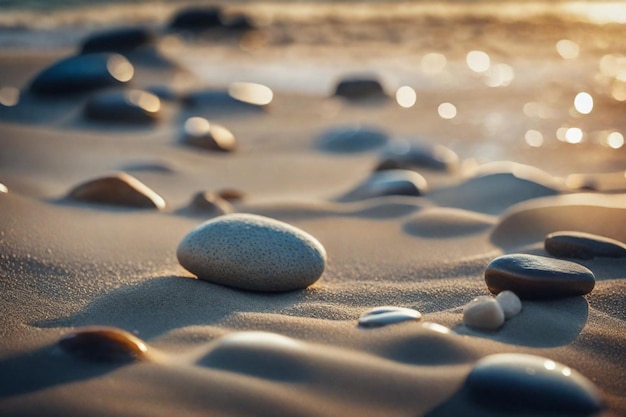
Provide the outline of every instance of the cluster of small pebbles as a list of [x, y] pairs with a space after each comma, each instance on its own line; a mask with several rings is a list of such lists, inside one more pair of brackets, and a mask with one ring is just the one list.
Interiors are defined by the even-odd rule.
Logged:
[[476, 297], [463, 308], [463, 322], [469, 327], [487, 330], [497, 330], [504, 324], [506, 319], [509, 319], [520, 313], [522, 306], [521, 301], [517, 295], [511, 291], [502, 291], [496, 297], [484, 296]]

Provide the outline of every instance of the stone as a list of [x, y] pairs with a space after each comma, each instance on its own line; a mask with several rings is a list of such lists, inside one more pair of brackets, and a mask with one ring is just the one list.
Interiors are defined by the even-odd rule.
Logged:
[[235, 14], [227, 16], [222, 16], [221, 19], [223, 25], [225, 29], [235, 31], [239, 31], [243, 32], [251, 30], [256, 29], [256, 25], [250, 18], [250, 17], [244, 14]]
[[341, 80], [337, 85], [335, 89], [334, 95], [351, 100], [378, 99], [386, 99], [387, 97], [383, 87], [379, 80], [375, 78], [351, 78], [349, 79]]
[[389, 171], [383, 171], [374, 173], [354, 189], [350, 191], [340, 199], [344, 201], [353, 201], [385, 196], [397, 195], [412, 196], [421, 196], [428, 188], [427, 183], [423, 176], [413, 171], [407, 170], [391, 170]]
[[141, 360], [145, 360], [148, 352], [148, 348], [144, 341], [128, 332], [118, 328], [106, 326], [88, 326], [90, 327], [79, 328], [61, 338], [58, 343], [59, 347], [66, 353], [81, 359], [94, 362], [122, 363]]
[[89, 99], [85, 106], [85, 116], [89, 119], [96, 121], [102, 121], [119, 123], [140, 124], [151, 124], [159, 120], [161, 111], [161, 103], [158, 97], [150, 93], [140, 90], [113, 90], [98, 93]]
[[232, 132], [220, 125], [215, 123], [211, 123], [206, 119], [199, 117], [191, 117], [184, 123], [184, 135], [181, 141], [187, 145], [208, 150], [226, 152], [231, 152], [235, 150], [237, 146], [237, 142]]
[[592, 271], [583, 266], [573, 262], [534, 255], [520, 254], [512, 254], [499, 257], [490, 262], [485, 271], [485, 281], [490, 291], [495, 294], [508, 290], [512, 291], [522, 299], [555, 299], [564, 297], [579, 296], [591, 292], [595, 284], [595, 278]]
[[206, 91], [196, 91], [188, 94], [181, 99], [186, 106], [197, 107], [201, 107], [213, 115], [217, 114], [246, 113], [261, 113], [265, 111], [266, 104], [257, 104], [240, 99], [232, 96], [229, 91], [219, 90], [210, 90]]
[[421, 314], [419, 311], [412, 309], [400, 307], [386, 306], [378, 307], [367, 311], [361, 315], [358, 321], [359, 326], [366, 327], [380, 327], [407, 321], [416, 321], [421, 319]]
[[497, 295], [495, 299], [499, 304], [503, 311], [506, 319], [513, 317], [521, 312], [522, 306], [521, 301], [517, 295], [514, 292], [507, 290], [501, 292]]
[[152, 85], [146, 88], [145, 87], [145, 91], [154, 95], [158, 97], [160, 100], [168, 102], [175, 102], [180, 99], [179, 94], [171, 87], [167, 85], [158, 84], [156, 85]]
[[321, 277], [326, 265], [326, 251], [320, 242], [312, 236], [302, 230], [283, 222], [263, 216], [236, 213], [219, 216], [200, 225], [185, 236], [178, 246], [177, 257], [181, 265], [200, 279], [214, 283], [251, 291], [272, 292], [288, 291], [305, 288], [314, 283]]
[[245, 193], [239, 190], [231, 188], [226, 188], [218, 191], [217, 193], [221, 198], [230, 202], [235, 202], [243, 200], [245, 197]]
[[114, 205], [121, 206], [138, 208], [161, 209], [165, 208], [165, 202], [162, 197], [137, 179], [125, 173], [118, 173], [116, 174], [97, 178], [78, 185], [68, 193], [67, 198], [71, 200], [90, 203]]
[[69, 57], [55, 63], [45, 69], [36, 76], [29, 87], [31, 92], [42, 95], [63, 96], [70, 94], [84, 93], [104, 88], [124, 85], [134, 77], [134, 67], [126, 58], [119, 54], [105, 53], [95, 53]]
[[510, 412], [532, 415], [543, 413], [555, 413], [555, 415], [586, 416], [594, 414], [605, 406], [598, 390], [591, 381], [575, 370], [547, 358], [527, 354], [505, 353], [487, 356], [477, 362], [465, 381], [465, 387], [473, 400], [493, 410], [497, 410], [506, 415]]
[[4, 184], [0, 183], [0, 193], [8, 193], [8, 189]]
[[544, 242], [545, 250], [551, 255], [562, 258], [568, 258], [591, 259], [595, 257], [610, 257], [615, 258], [626, 257], [626, 244], [614, 239], [594, 234], [572, 231], [559, 231], [547, 235]]
[[381, 147], [387, 143], [389, 139], [387, 133], [380, 129], [374, 127], [360, 126], [348, 126], [335, 128], [323, 133], [318, 139], [319, 147], [323, 150], [335, 153], [343, 154], [358, 153], [374, 150]]
[[481, 296], [475, 298], [463, 307], [463, 321], [466, 326], [479, 329], [490, 330], [497, 330], [504, 324], [505, 316], [500, 304], [494, 298], [487, 296]]
[[168, 25], [171, 29], [194, 32], [222, 27], [222, 12], [221, 8], [214, 6], [208, 7], [191, 7], [183, 9], [176, 13]]
[[448, 148], [438, 144], [431, 144], [421, 143], [404, 139], [394, 139], [385, 146], [381, 152], [381, 160], [376, 168], [377, 171], [395, 169], [412, 169], [414, 170], [422, 168], [441, 171], [452, 171], [457, 169], [459, 165], [459, 157], [455, 152]]
[[193, 197], [189, 205], [190, 210], [195, 213], [206, 215], [213, 217], [225, 214], [232, 213], [234, 210], [232, 206], [229, 202], [218, 195], [218, 194], [210, 192], [198, 192]]
[[151, 30], [146, 28], [136, 27], [122, 28], [109, 30], [92, 34], [84, 41], [81, 47], [81, 54], [107, 52], [128, 53], [138, 48], [153, 45], [156, 41], [156, 34]]

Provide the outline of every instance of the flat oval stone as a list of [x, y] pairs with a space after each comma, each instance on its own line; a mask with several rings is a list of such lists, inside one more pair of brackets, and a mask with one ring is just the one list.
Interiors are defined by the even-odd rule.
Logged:
[[521, 254], [503, 255], [495, 259], [487, 266], [485, 273], [485, 281], [490, 291], [495, 294], [505, 290], [513, 291], [522, 299], [551, 299], [583, 295], [591, 292], [595, 284], [595, 278], [592, 271], [583, 266], [573, 262], [533, 255]]
[[211, 112], [212, 115], [219, 114], [261, 113], [265, 111], [266, 105], [243, 100], [243, 97], [233, 97], [228, 90], [207, 90], [205, 91], [197, 91], [189, 93], [182, 98], [183, 103], [188, 106], [197, 107], [201, 107], [206, 110]]
[[321, 135], [318, 139], [318, 144], [321, 149], [326, 151], [343, 154], [358, 153], [374, 150], [386, 144], [389, 139], [388, 135], [384, 131], [374, 127], [358, 126], [351, 126], [349, 127], [341, 127], [329, 130]]
[[243, 200], [245, 197], [245, 193], [242, 191], [235, 189], [230, 188], [226, 188], [218, 191], [217, 193], [221, 198], [230, 202], [235, 202]]
[[520, 313], [522, 308], [521, 300], [519, 298], [514, 292], [507, 290], [501, 292], [496, 296], [496, 300], [499, 304], [503, 311], [506, 319], [508, 319]]
[[600, 394], [592, 382], [576, 371], [560, 363], [538, 356], [523, 354], [506, 353], [488, 356], [478, 361], [468, 376], [465, 385], [472, 399], [490, 408], [499, 410], [504, 413], [508, 411], [534, 413], [542, 413], [551, 412], [561, 415], [577, 416], [594, 414], [604, 407]]
[[104, 52], [112, 52], [125, 53], [144, 46], [153, 45], [156, 40], [156, 36], [153, 31], [146, 28], [134, 27], [128, 28], [120, 28], [91, 34], [83, 43], [81, 47], [81, 54]]
[[85, 110], [86, 117], [92, 120], [121, 123], [144, 124], [151, 124], [158, 120], [160, 116], [161, 103], [158, 97], [150, 93], [140, 90], [116, 90], [114, 91], [106, 91], [99, 93], [94, 96], [86, 103]]
[[182, 139], [183, 143], [191, 146], [208, 150], [226, 152], [231, 152], [236, 149], [237, 143], [234, 135], [229, 130], [222, 126], [215, 123], [211, 123], [206, 119], [199, 117], [191, 117], [185, 122], [184, 129], [184, 135]]
[[376, 168], [377, 171], [395, 169], [419, 169], [423, 168], [442, 171], [451, 171], [457, 169], [459, 164], [459, 158], [457, 154], [450, 149], [438, 144], [431, 144], [421, 143], [404, 139], [394, 139], [381, 151], [381, 160]]
[[69, 57], [55, 63], [38, 74], [30, 85], [30, 89], [33, 93], [45, 95], [63, 95], [87, 92], [108, 87], [120, 86], [130, 81], [134, 75], [134, 67], [126, 58], [119, 54], [103, 53], [95, 53]]
[[547, 235], [544, 242], [545, 250], [552, 255], [557, 257], [587, 259], [591, 259], [595, 257], [614, 257], [612, 258], [626, 257], [626, 244], [614, 239], [598, 235], [587, 233], [572, 231], [559, 231]]
[[342, 80], [337, 84], [334, 95], [342, 97], [351, 100], [378, 99], [386, 99], [387, 96], [382, 85], [378, 79], [372, 78], [353, 78]]
[[476, 298], [475, 298], [463, 308], [463, 318], [464, 324], [470, 327], [489, 330], [496, 330], [504, 324], [505, 316], [500, 304], [493, 298], [488, 296], [481, 296]]
[[231, 204], [217, 194], [210, 192], [198, 192], [193, 197], [189, 205], [189, 209], [193, 212], [213, 217], [225, 214], [232, 213], [234, 210]]
[[161, 209], [165, 208], [165, 201], [155, 192], [137, 179], [125, 173], [117, 173], [117, 174], [98, 178], [90, 180], [75, 187], [68, 193], [67, 198], [71, 200], [91, 203], [115, 205], [130, 207], [142, 208]]
[[361, 315], [358, 321], [358, 325], [365, 327], [380, 327], [407, 321], [416, 321], [421, 319], [421, 314], [419, 311], [412, 309], [400, 307], [386, 306], [377, 307], [367, 311]]
[[344, 201], [352, 201], [384, 196], [396, 195], [415, 196], [420, 196], [429, 188], [424, 177], [414, 171], [406, 170], [391, 170], [387, 171], [375, 172], [363, 182], [356, 187], [341, 198]]
[[146, 359], [148, 348], [144, 341], [128, 332], [118, 328], [106, 326], [90, 326], [88, 327], [80, 328], [60, 339], [58, 343], [61, 349], [65, 352], [73, 356], [86, 360], [96, 362], [105, 362], [120, 363]]
[[236, 288], [254, 291], [273, 292], [288, 291], [305, 288], [317, 281], [322, 276], [326, 263], [326, 251], [319, 241], [304, 231], [288, 224], [271, 218], [250, 214], [227, 214], [205, 222], [186, 235], [178, 246], [177, 254], [178, 260], [183, 267], [203, 280]]

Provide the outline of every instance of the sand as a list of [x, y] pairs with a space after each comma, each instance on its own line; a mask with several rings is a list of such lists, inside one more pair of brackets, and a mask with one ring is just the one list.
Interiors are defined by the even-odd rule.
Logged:
[[[17, 107], [0, 106], [0, 181], [9, 191], [0, 195], [0, 414], [15, 416], [195, 415], [236, 416], [499, 416], [501, 412], [473, 402], [464, 389], [464, 381], [478, 359], [494, 353], [527, 353], [552, 359], [580, 372], [598, 387], [607, 406], [597, 416], [626, 416], [626, 258], [577, 261], [595, 272], [596, 286], [588, 295], [549, 301], [523, 301], [523, 310], [497, 331], [478, 331], [462, 324], [462, 307], [476, 296], [489, 294], [482, 274], [489, 261], [504, 253], [548, 254], [543, 249], [544, 235], [559, 230], [578, 230], [626, 241], [626, 148], [612, 149], [601, 132], [626, 132], [622, 102], [613, 99], [592, 78], [604, 53], [625, 53], [618, 27], [562, 21], [547, 29], [527, 23], [514, 26], [488, 21], [495, 33], [511, 33], [507, 38], [479, 36], [471, 43], [461, 34], [484, 27], [484, 22], [469, 19], [456, 27], [457, 41], [447, 58], [451, 84], [415, 85], [420, 98], [414, 107], [404, 110], [392, 98], [382, 103], [352, 104], [326, 94], [323, 71], [311, 91], [278, 88], [267, 75], [286, 49], [281, 75], [308, 50], [302, 39], [286, 46], [270, 40], [256, 80], [249, 64], [260, 58], [221, 43], [200, 69], [192, 58], [165, 45], [162, 52], [176, 65], [161, 67], [137, 57], [135, 87], [169, 83], [182, 91], [207, 87], [200, 73], [216, 75], [218, 87], [231, 77], [270, 84], [276, 97], [265, 112], [215, 114], [176, 102], [163, 102], [163, 119], [151, 126], [130, 126], [86, 121], [81, 111], [85, 98], [41, 99], [24, 92]], [[304, 290], [273, 294], [242, 291], [196, 279], [176, 262], [176, 248], [185, 235], [207, 218], [184, 210], [196, 191], [241, 190], [246, 197], [233, 203], [235, 212], [259, 214], [287, 222], [315, 236], [327, 249], [328, 265], [320, 280]], [[386, 196], [345, 203], [339, 198], [369, 176], [378, 161], [378, 150], [343, 155], [319, 148], [320, 135], [328, 129], [358, 123], [377, 126], [393, 135], [417, 137], [423, 142], [443, 144], [460, 154], [459, 168], [449, 172], [420, 169], [430, 188], [423, 196]], [[63, 335], [88, 324], [114, 326], [135, 334], [150, 347], [145, 360], [129, 364], [96, 364], [62, 353], [56, 343]], [[68, 201], [64, 197], [75, 186], [91, 178], [121, 171], [133, 175], [165, 199], [165, 210], [140, 210]], [[523, 103], [541, 101], [551, 85], [550, 109], [568, 115], [574, 91], [595, 86], [596, 110], [586, 119], [572, 118], [589, 132], [581, 144], [570, 144], [553, 136], [563, 117], [533, 118], [522, 112]], [[70, 47], [45, 51], [0, 51], [1, 84], [25, 88], [32, 77], [48, 64], [73, 52]], [[227, 126], [239, 141], [236, 153], [205, 152], [180, 144], [183, 123], [190, 116], [202, 116]], [[492, 51], [495, 60], [509, 55], [519, 77], [507, 88], [488, 88], [466, 69], [462, 50], [491, 48], [488, 38], [499, 45]], [[357, 326], [361, 313], [378, 306], [408, 307], [420, 311], [422, 319], [372, 329]], [[574, 69], [554, 52], [553, 39], [579, 36], [581, 30], [597, 44], [584, 50]], [[372, 44], [345, 42], [316, 58], [332, 74], [342, 72], [329, 64], [344, 47], [365, 50]], [[438, 117], [436, 104], [454, 100], [460, 114], [452, 121]], [[545, 143], [540, 147], [529, 146], [523, 135], [529, 128], [543, 131]], [[378, 54], [384, 68], [393, 52], [406, 57], [402, 42]], [[433, 50], [433, 44], [416, 43], [410, 50], [416, 58]], [[439, 19], [422, 24], [418, 32], [443, 30]], [[579, 178], [586, 178], [596, 190], [572, 187]], [[376, 22], [375, 30], [393, 29], [394, 22]], [[555, 415], [515, 412], [506, 415]], [[320, 48], [317, 40], [308, 51]]]

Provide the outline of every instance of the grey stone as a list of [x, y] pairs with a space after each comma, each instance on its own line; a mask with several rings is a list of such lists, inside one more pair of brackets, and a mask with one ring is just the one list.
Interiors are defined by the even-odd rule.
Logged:
[[572, 231], [559, 231], [547, 235], [544, 242], [545, 250], [552, 255], [557, 257], [568, 258], [591, 259], [595, 257], [610, 257], [615, 258], [626, 257], [626, 244], [614, 239], [598, 235], [587, 233]]

